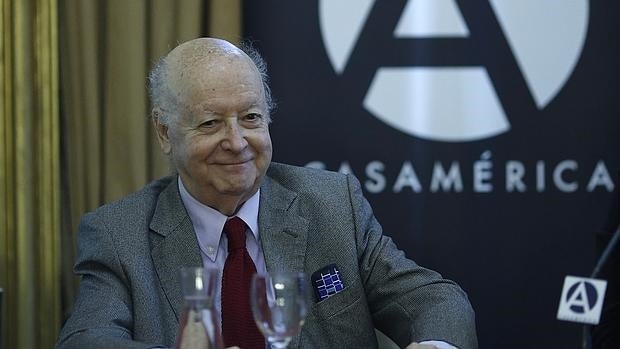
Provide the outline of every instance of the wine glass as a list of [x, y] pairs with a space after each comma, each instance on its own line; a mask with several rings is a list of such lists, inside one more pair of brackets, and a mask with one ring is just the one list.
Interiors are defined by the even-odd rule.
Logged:
[[286, 348], [292, 337], [299, 333], [308, 310], [307, 297], [307, 286], [304, 273], [280, 272], [268, 274], [255, 274], [252, 279], [251, 294], [251, 303], [253, 315], [257, 326], [264, 335], [272, 348]]

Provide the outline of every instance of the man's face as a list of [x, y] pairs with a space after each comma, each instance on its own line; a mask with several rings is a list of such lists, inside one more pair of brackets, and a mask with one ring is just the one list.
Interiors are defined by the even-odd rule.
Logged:
[[247, 57], [242, 56], [225, 59], [207, 69], [192, 70], [179, 75], [188, 79], [177, 84], [181, 87], [179, 92], [188, 110], [180, 113], [167, 130], [170, 150], [173, 162], [185, 186], [194, 197], [205, 204], [222, 211], [220, 204], [236, 200], [239, 205], [256, 192], [271, 160], [272, 146], [268, 128], [269, 117], [260, 76]]

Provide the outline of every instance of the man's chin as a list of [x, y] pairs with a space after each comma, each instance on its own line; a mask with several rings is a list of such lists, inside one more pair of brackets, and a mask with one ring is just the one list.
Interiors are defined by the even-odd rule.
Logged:
[[248, 198], [255, 193], [257, 188], [254, 188], [254, 183], [236, 183], [234, 184], [230, 184], [223, 186], [221, 186], [219, 192], [223, 195], [229, 196], [244, 197]]

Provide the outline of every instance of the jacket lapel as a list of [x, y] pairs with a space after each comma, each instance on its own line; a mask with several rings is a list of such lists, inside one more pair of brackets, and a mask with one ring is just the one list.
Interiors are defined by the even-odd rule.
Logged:
[[178, 189], [176, 176], [160, 195], [150, 226], [152, 233], [150, 237], [151, 247], [151, 253], [157, 274], [165, 294], [174, 312], [178, 322], [181, 315], [183, 304], [183, 297], [180, 285], [180, 268], [185, 267], [202, 267], [202, 261], [196, 236], [190, 219], [182, 203]]
[[303, 272], [306, 247], [308, 223], [307, 219], [298, 215], [298, 194], [287, 189], [265, 176], [261, 190], [259, 212], [259, 224], [261, 244], [265, 258], [267, 272], [281, 271]]

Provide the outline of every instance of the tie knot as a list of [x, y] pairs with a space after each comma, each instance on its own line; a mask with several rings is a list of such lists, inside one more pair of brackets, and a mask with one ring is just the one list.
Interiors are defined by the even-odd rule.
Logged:
[[228, 240], [228, 251], [230, 252], [233, 250], [241, 249], [245, 249], [245, 236], [246, 226], [245, 222], [238, 217], [234, 217], [231, 219], [227, 220], [224, 226], [224, 231], [227, 236]]

